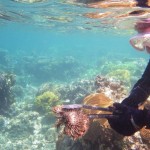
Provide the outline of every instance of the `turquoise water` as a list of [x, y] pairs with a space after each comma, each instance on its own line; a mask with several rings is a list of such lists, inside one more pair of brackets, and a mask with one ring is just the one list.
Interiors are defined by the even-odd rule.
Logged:
[[[7, 1], [1, 0], [1, 12], [0, 45], [2, 49], [6, 49], [12, 54], [21, 52], [29, 54], [30, 53], [35, 53], [39, 55], [47, 55], [56, 57], [61, 56], [71, 55], [75, 57], [83, 60], [88, 61], [92, 55], [91, 63], [103, 55], [112, 53], [114, 56], [121, 54], [133, 57], [142, 55], [133, 50], [128, 41], [135, 33], [132, 27], [133, 27], [134, 22], [128, 22], [125, 20], [134, 20], [134, 18], [127, 18], [118, 20], [110, 17], [99, 19], [92, 19], [84, 17], [84, 14], [90, 12], [105, 12], [109, 10], [88, 8], [84, 5], [79, 3], [78, 5], [68, 3], [64, 1], [46, 1], [34, 3], [21, 3], [21, 0], [15, 1]], [[127, 28], [127, 23], [129, 24]]]
[[[136, 51], [129, 43], [129, 39], [137, 33], [134, 30], [134, 24], [140, 17], [115, 18], [115, 15], [126, 13], [131, 9], [126, 8], [122, 9], [118, 8], [98, 9], [90, 8], [82, 3], [76, 3], [63, 0], [48, 0], [32, 3], [28, 0], [1, 0], [0, 5], [0, 70], [1, 74], [12, 74], [16, 83], [12, 85], [7, 83], [9, 92], [3, 97], [8, 97], [8, 103], [2, 103], [1, 111], [4, 107], [8, 107], [7, 113], [1, 112], [0, 117], [0, 124], [1, 128], [0, 139], [0, 149], [3, 150], [52, 150], [56, 149], [57, 139], [58, 135], [54, 127], [55, 118], [46, 111], [57, 104], [64, 103], [77, 103], [81, 103], [83, 98], [89, 94], [95, 92], [97, 89], [93, 87], [94, 83], [93, 81], [98, 74], [108, 78], [114, 77], [124, 84], [122, 85], [129, 91], [132, 86], [141, 75], [146, 65], [149, 58], [148, 54]], [[54, 92], [59, 98], [59, 102], [42, 104], [42, 100], [38, 96], [46, 92]], [[97, 19], [93, 19], [85, 17], [85, 13], [94, 12], [104, 13], [108, 11], [114, 12], [110, 16]], [[78, 144], [75, 150], [82, 150]], [[57, 150], [66, 150], [65, 147], [61, 149], [58, 145]], [[38, 97], [41, 101], [37, 102]], [[64, 145], [70, 144], [66, 142]], [[90, 150], [98, 150], [94, 148]], [[13, 99], [12, 104], [10, 101]]]

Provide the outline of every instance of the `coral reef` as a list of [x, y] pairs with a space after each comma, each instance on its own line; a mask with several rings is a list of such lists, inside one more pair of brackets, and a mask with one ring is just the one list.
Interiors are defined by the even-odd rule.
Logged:
[[58, 90], [61, 96], [60, 96], [62, 100], [70, 100], [71, 103], [82, 103], [83, 98], [87, 95], [88, 95], [94, 91], [95, 90], [95, 86], [93, 80], [87, 80], [81, 79], [83, 80], [77, 80], [79, 81], [72, 82], [69, 84], [68, 84], [61, 86], [60, 87]]
[[125, 88], [125, 86], [122, 81], [111, 78], [106, 77], [99, 75], [94, 79], [86, 80], [84, 80], [84, 79], [73, 82], [71, 82], [68, 86], [68, 84], [58, 87], [57, 88], [57, 89], [60, 94], [60, 98], [65, 101], [66, 100], [70, 100], [71, 103], [82, 103], [82, 101], [84, 98], [86, 96], [92, 93], [103, 93], [111, 99], [116, 102], [120, 102], [127, 94], [128, 88]]
[[61, 104], [60, 100], [59, 102], [59, 98], [55, 93], [48, 91], [46, 92], [45, 92], [42, 94], [38, 96], [36, 96], [35, 101], [35, 105], [37, 108], [39, 112], [49, 113], [51, 109], [51, 107], [55, 106], [56, 105]]
[[30, 111], [27, 113], [23, 113], [19, 114], [16, 118], [10, 119], [8, 125], [6, 127], [5, 131], [9, 133], [8, 136], [8, 137], [12, 139], [21, 138], [25, 138], [29, 137], [29, 135], [34, 133], [35, 127], [37, 123], [33, 124], [32, 123], [33, 121], [37, 122], [36, 121], [38, 122], [39, 121], [35, 119], [38, 118], [38, 113], [36, 112]]
[[87, 105], [98, 106], [106, 108], [107, 107], [113, 104], [113, 101], [104, 95], [105, 94], [99, 93], [95, 93], [91, 94], [84, 98], [83, 103], [83, 104]]
[[36, 149], [44, 150], [48, 150], [49, 148], [52, 150], [72, 150], [70, 149], [79, 150], [84, 150], [82, 149], [89, 150], [96, 150], [100, 149], [105, 150], [123, 150], [121, 149], [128, 150], [128, 149], [135, 150], [135, 149], [142, 150], [148, 150], [149, 148], [145, 144], [146, 142], [141, 140], [139, 133], [133, 136], [129, 137], [123, 137], [119, 135], [108, 127], [106, 129], [97, 122], [96, 121], [91, 124], [90, 128], [86, 135], [81, 139], [75, 141], [67, 136], [61, 135], [58, 136], [57, 133], [54, 127], [54, 122], [50, 119], [48, 124], [43, 122], [44, 117], [39, 113], [35, 111], [33, 111], [33, 104], [28, 104], [28, 106], [25, 102], [21, 103], [23, 102], [20, 103], [15, 103], [11, 106], [14, 112], [15, 112], [13, 116], [14, 117], [9, 118], [3, 117], [5, 116], [0, 116], [0, 124], [1, 128], [0, 139], [0, 149], [2, 149], [9, 150], [13, 148], [17, 150], [22, 149], [27, 149], [38, 150]]
[[122, 69], [119, 69], [115, 70], [107, 74], [109, 77], [115, 78], [125, 83], [126, 82], [129, 86], [130, 84], [131, 76], [131, 72], [130, 74], [129, 70]]
[[[111, 129], [107, 121], [103, 119], [95, 119], [90, 123], [90, 127], [88, 131], [81, 139], [74, 141], [66, 136], [59, 136], [58, 140], [56, 144], [56, 149], [59, 150], [67, 150], [74, 149], [83, 150], [81, 149], [90, 150], [99, 150], [97, 149], [106, 150], [122, 150], [122, 149], [126, 150], [130, 149], [132, 150], [136, 149], [143, 150], [141, 149], [148, 150], [149, 148], [147, 142], [144, 142], [142, 135], [142, 132], [138, 132], [132, 136], [128, 137], [124, 137], [120, 135]], [[126, 98], [127, 91], [124, 87], [123, 83], [121, 81], [109, 78], [106, 78], [101, 76], [97, 76], [96, 79], [89, 84], [89, 87], [92, 87], [92, 92], [97, 91], [98, 93], [95, 93], [88, 96], [83, 100], [84, 104], [94, 105], [98, 105], [106, 107], [110, 105], [114, 102], [120, 102], [125, 96]], [[101, 113], [103, 112], [91, 110], [93, 111], [92, 112], [89, 110], [84, 111], [89, 114], [92, 113]], [[109, 98], [107, 98], [102, 94], [103, 93], [107, 95]], [[145, 133], [145, 135], [150, 133], [147, 132], [143, 132]], [[113, 98], [111, 99], [113, 100], [109, 99], [110, 98]]]
[[14, 103], [11, 107], [12, 111], [13, 109], [13, 117], [8, 117], [0, 116], [0, 124], [1, 128], [0, 139], [0, 149], [3, 150], [7, 150], [14, 149], [18, 150], [23, 149], [21, 150], [30, 149], [35, 150], [39, 149], [44, 150], [51, 148], [51, 150], [55, 150], [56, 148], [55, 144], [56, 142], [57, 133], [54, 127], [53, 126], [53, 122], [51, 119], [48, 124], [43, 122], [44, 117], [37, 112], [33, 110], [33, 104], [28, 104], [24, 102], [19, 102], [21, 103]]
[[[103, 66], [100, 68], [102, 76], [103, 75], [108, 75], [108, 77], [113, 77], [113, 78], [121, 80], [126, 86], [131, 87], [135, 81], [139, 78], [142, 73], [144, 69], [144, 67], [146, 64], [146, 63], [144, 59], [136, 60], [138, 59], [129, 59], [125, 58], [121, 61], [116, 60], [104, 62]], [[137, 78], [134, 78], [135, 77]]]
[[24, 90], [22, 86], [20, 85], [17, 85], [13, 86], [12, 90], [14, 94], [15, 97], [18, 98], [23, 98], [25, 93], [24, 94]]
[[[94, 93], [92, 94], [91, 94], [85, 97], [83, 101], [83, 104], [86, 105], [95, 106], [99, 106], [103, 108], [106, 108], [112, 105], [113, 103], [113, 101], [107, 97], [102, 93]], [[83, 108], [84, 113], [89, 114], [108, 114], [111, 112], [106, 112], [98, 110], [84, 109]], [[107, 120], [103, 118], [104, 119], [93, 119], [92, 121], [98, 120], [100, 124], [105, 126], [105, 124]]]
[[[148, 146], [142, 143], [148, 143], [141, 138], [139, 134], [129, 137], [124, 138], [119, 135], [115, 132], [109, 128], [108, 124], [104, 125], [95, 120], [91, 125], [89, 130], [85, 136], [78, 140], [74, 141], [68, 137], [63, 135], [59, 135], [58, 140], [56, 140], [58, 135], [54, 127], [54, 119], [50, 119], [45, 122], [45, 114], [37, 112], [38, 111], [35, 107], [35, 101], [25, 101], [23, 102], [16, 102], [11, 105], [12, 117], [8, 117], [0, 116], [0, 124], [1, 128], [0, 139], [0, 149], [8, 150], [12, 148], [17, 149], [31, 149], [35, 150], [38, 149], [45, 150], [51, 148], [51, 150], [68, 150], [72, 149], [77, 150], [95, 150], [99, 149], [108, 150], [121, 150], [122, 148], [125, 150], [131, 149], [148, 150]], [[94, 93], [101, 90], [109, 95], [109, 97], [113, 97], [113, 91], [122, 93], [119, 98], [123, 97], [123, 93], [124, 89], [123, 84], [119, 81], [113, 80], [103, 77], [99, 76], [94, 80], [83, 80], [75, 82], [68, 85], [58, 85], [50, 83], [46, 83], [42, 85], [38, 90], [30, 90], [34, 87], [27, 87], [28, 93], [32, 92], [32, 99], [34, 99], [34, 94], [37, 96], [35, 97], [41, 100], [37, 101], [41, 104], [37, 107], [42, 107], [38, 110], [50, 111], [50, 106], [49, 108], [45, 107], [48, 100], [46, 100], [46, 104], [43, 99], [49, 99], [48, 95], [52, 95], [50, 99], [55, 97], [59, 102], [59, 99], [63, 99], [74, 98], [73, 101], [79, 93], [80, 96], [81, 101], [84, 98], [91, 104], [93, 103], [89, 98], [99, 95], [99, 97], [102, 97], [101, 93], [92, 94], [88, 97], [85, 98], [89, 93]], [[107, 102], [111, 102], [109, 99], [101, 102], [101, 103], [106, 106]], [[47, 106], [56, 105], [59, 103], [51, 102]], [[61, 94], [59, 95], [55, 94], [56, 91]], [[112, 91], [109, 94], [108, 91]], [[43, 100], [43, 106], [41, 106]], [[114, 101], [116, 100], [114, 97]], [[98, 103], [95, 101], [94, 103]]]
[[8, 111], [10, 107], [10, 106], [14, 101], [14, 96], [11, 89], [15, 82], [14, 77], [14, 75], [12, 74], [6, 74], [2, 73], [4, 74], [0, 74], [0, 114], [3, 115], [7, 115], [9, 114]]
[[71, 57], [67, 57], [58, 59], [52, 58], [51, 59], [46, 57], [36, 57], [27, 56], [29, 57], [24, 57], [22, 61], [24, 73], [32, 76], [32, 78], [31, 80], [36, 82], [36, 84], [39, 83], [48, 82], [49, 80], [62, 81], [69, 81], [69, 80], [74, 78], [79, 77], [83, 69], [79, 63], [75, 58]]
[[68, 150], [72, 149], [79, 150], [85, 149], [86, 150], [122, 150], [122, 149], [126, 150], [130, 149], [133, 150], [137, 149], [142, 150], [147, 150], [149, 149], [147, 145], [143, 144], [143, 143], [139, 134], [139, 133], [129, 137], [124, 137], [118, 134], [114, 131], [108, 127], [109, 128], [105, 128], [102, 126], [100, 126], [99, 122], [96, 122], [96, 121], [92, 123], [89, 130], [88, 131], [82, 139], [76, 141], [72, 141], [72, 140], [65, 136], [60, 136], [56, 144], [56, 149], [59, 150]]
[[[92, 150], [102, 149], [105, 150], [138, 149], [147, 150], [150, 148], [149, 139], [149, 132], [144, 129], [135, 135], [128, 137], [122, 137], [112, 130], [109, 126], [106, 120], [105, 121], [93, 120], [89, 130], [83, 137], [75, 141], [67, 136], [63, 135], [58, 136], [54, 124], [55, 120], [51, 113], [51, 107], [67, 102], [72, 104], [77, 103], [82, 103], [84, 98], [84, 103], [92, 105], [96, 103], [107, 107], [109, 102], [119, 102], [126, 97], [128, 90], [141, 74], [146, 63], [143, 59], [137, 61], [137, 59], [122, 59], [121, 61], [117, 60], [108, 61], [103, 59], [101, 64], [95, 69], [95, 67], [84, 72], [85, 69], [82, 64], [72, 57], [67, 57], [58, 59], [53, 57], [49, 58], [45, 56], [43, 57], [27, 56], [23, 55], [18, 57], [14, 56], [15, 60], [11, 60], [7, 52], [1, 50], [0, 61], [1, 71], [12, 70], [16, 75], [16, 84], [13, 75], [4, 73], [0, 74], [0, 130], [0, 149], [5, 150], [15, 149], [16, 150], [24, 149], [41, 150], [72, 150]], [[108, 98], [102, 97], [101, 93], [105, 94]], [[77, 77], [83, 77], [83, 73], [86, 78], [81, 79]], [[100, 74], [94, 79], [95, 74]], [[89, 100], [91, 99], [95, 100], [94, 102]], [[16, 100], [14, 103], [14, 95]], [[97, 114], [101, 112], [93, 112]], [[57, 144], [56, 142], [57, 136], [58, 137]], [[63, 81], [60, 83], [56, 81]]]
[[112, 102], [118, 102], [122, 101], [122, 99], [126, 97], [128, 89], [126, 88], [125, 87], [122, 81], [111, 78], [108, 78], [98, 75], [95, 80], [96, 91], [99, 93], [103, 93], [112, 100], [114, 101]]
[[[122, 150], [122, 149], [126, 150], [130, 149], [133, 150], [137, 149], [142, 150], [148, 150], [150, 145], [149, 144], [149, 130], [147, 130], [144, 128], [140, 131], [131, 136], [127, 136], [125, 137], [119, 134], [112, 129], [110, 127], [107, 121], [99, 122], [99, 119], [95, 119], [90, 121], [90, 125], [88, 130], [84, 136], [78, 140], [74, 141], [65, 136], [59, 136], [58, 140], [56, 144], [56, 148], [57, 150], [76, 149], [83, 150], [81, 149], [90, 150], [99, 150], [97, 149], [104, 150]], [[96, 99], [91, 99], [87, 97], [85, 99], [88, 105], [91, 104], [97, 104], [95, 100]], [[94, 110], [85, 112], [90, 114], [93, 113], [103, 113]], [[106, 99], [103, 95], [102, 98], [104, 98], [105, 104], [105, 106], [110, 103], [110, 100], [106, 100]], [[101, 103], [99, 103], [98, 106], [101, 106]], [[102, 107], [104, 104], [104, 102], [102, 102]], [[94, 98], [90, 95], [89, 97], [90, 97]]]
[[56, 93], [57, 93], [57, 96], [59, 92], [58, 91], [59, 87], [60, 89], [60, 83], [59, 85], [55, 83], [51, 82], [47, 82], [42, 84], [38, 87], [38, 91], [36, 92], [36, 96], [38, 96], [44, 93], [45, 92], [50, 91]]

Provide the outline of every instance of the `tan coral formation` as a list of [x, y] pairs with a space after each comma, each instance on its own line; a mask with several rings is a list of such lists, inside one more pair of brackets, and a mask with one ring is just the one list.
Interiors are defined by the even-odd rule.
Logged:
[[102, 93], [95, 93], [91, 94], [84, 98], [83, 103], [83, 104], [87, 105], [85, 104], [95, 106], [100, 106], [105, 108], [111, 105], [112, 105], [113, 101], [107, 97]]
[[142, 128], [140, 131], [140, 134], [142, 138], [142, 139], [146, 141], [150, 144], [150, 130], [145, 128], [146, 127]]
[[[113, 103], [113, 101], [107, 97], [102, 93], [95, 93], [91, 94], [84, 98], [83, 103], [85, 105], [95, 106], [99, 106], [105, 108], [106, 108], [112, 105]], [[108, 114], [111, 112], [106, 112], [97, 110], [85, 109], [84, 108], [84, 113], [89, 114]], [[107, 120], [103, 118], [104, 119], [95, 119], [92, 121], [99, 121], [100, 124], [105, 126], [106, 124], [107, 126]]]

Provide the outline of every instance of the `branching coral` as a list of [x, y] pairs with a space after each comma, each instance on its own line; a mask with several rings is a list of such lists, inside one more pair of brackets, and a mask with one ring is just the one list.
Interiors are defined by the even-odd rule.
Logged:
[[56, 105], [60, 104], [59, 97], [59, 96], [54, 93], [50, 91], [46, 91], [48, 92], [45, 92], [35, 98], [35, 104], [39, 111], [42, 112], [46, 113], [50, 112], [51, 107]]

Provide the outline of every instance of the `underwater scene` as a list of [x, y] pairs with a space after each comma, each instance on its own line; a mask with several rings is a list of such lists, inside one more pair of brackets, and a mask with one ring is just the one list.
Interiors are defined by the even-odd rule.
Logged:
[[[97, 106], [106, 109], [111, 106], [116, 102], [120, 103], [124, 99], [128, 96], [133, 86], [141, 76], [149, 60], [149, 53], [138, 51], [130, 44], [130, 39], [139, 33], [135, 28], [136, 23], [142, 19], [146, 19], [150, 17], [150, 11], [148, 7], [130, 6], [135, 1], [125, 0], [121, 1], [117, 0], [1, 0], [0, 3], [0, 150], [150, 150], [150, 130], [143, 128], [131, 136], [122, 136], [111, 128], [106, 118], [91, 118], [89, 127], [87, 123], [89, 120], [88, 115], [93, 114], [99, 115], [110, 114], [101, 110], [84, 110], [80, 107], [84, 105], [89, 106]], [[78, 125], [75, 124], [76, 119], [75, 112], [77, 110]], [[108, 7], [107, 4], [113, 4]], [[79, 109], [82, 109], [83, 115]]]

